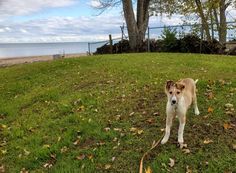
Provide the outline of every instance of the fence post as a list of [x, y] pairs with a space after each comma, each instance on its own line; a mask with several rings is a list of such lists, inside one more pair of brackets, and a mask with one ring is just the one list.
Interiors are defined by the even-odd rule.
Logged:
[[113, 47], [112, 38], [111, 34], [109, 34], [109, 38], [110, 50], [111, 55], [113, 52]]
[[148, 48], [147, 46], [148, 52], [150, 52], [150, 29], [148, 25], [148, 37], [147, 44]]
[[88, 55], [91, 55], [90, 46], [90, 42], [88, 42]]

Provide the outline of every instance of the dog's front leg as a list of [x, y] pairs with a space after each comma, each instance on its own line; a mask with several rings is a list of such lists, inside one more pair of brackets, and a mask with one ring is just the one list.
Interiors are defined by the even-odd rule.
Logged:
[[165, 144], [168, 140], [170, 135], [170, 130], [172, 125], [172, 121], [174, 116], [174, 113], [173, 112], [169, 112], [167, 111], [166, 125], [165, 134], [164, 138], [162, 139], [161, 144]]
[[180, 145], [184, 143], [183, 135], [184, 133], [184, 129], [186, 121], [186, 117], [185, 113], [180, 113], [179, 115], [178, 113], [179, 123], [178, 138], [178, 142]]

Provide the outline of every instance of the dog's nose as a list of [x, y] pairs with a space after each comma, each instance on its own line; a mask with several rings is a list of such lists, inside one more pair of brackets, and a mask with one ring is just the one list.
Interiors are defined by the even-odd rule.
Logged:
[[172, 104], [175, 104], [176, 102], [176, 100], [172, 100]]

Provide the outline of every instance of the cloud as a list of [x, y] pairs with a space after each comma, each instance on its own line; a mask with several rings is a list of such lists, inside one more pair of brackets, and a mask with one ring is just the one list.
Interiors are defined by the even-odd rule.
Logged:
[[96, 8], [97, 8], [101, 6], [101, 4], [99, 0], [92, 0], [88, 3], [91, 7]]
[[54, 17], [42, 19], [37, 19], [21, 22], [14, 22], [0, 25], [0, 31], [1, 33], [0, 38], [0, 42], [57, 42], [62, 41], [60, 42], [67, 41], [92, 41], [107, 40], [109, 34], [112, 34], [114, 38], [121, 37], [120, 26], [122, 23], [122, 17], [113, 15], [102, 15], [100, 16], [86, 16], [76, 17]]
[[36, 12], [37, 12], [45, 8], [52, 8], [68, 6], [72, 5], [77, 1], [75, 0], [1, 0], [0, 3], [0, 17], [7, 17], [12, 16], [27, 15]]

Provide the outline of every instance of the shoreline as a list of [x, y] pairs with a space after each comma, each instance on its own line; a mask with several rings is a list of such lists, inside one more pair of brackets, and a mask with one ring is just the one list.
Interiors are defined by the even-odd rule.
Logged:
[[79, 53], [75, 54], [65, 54], [64, 58], [63, 56], [59, 54], [55, 55], [49, 55], [33, 56], [28, 56], [7, 58], [0, 58], [0, 67], [4, 67], [19, 64], [30, 63], [37, 62], [50, 61], [58, 59], [69, 58], [73, 58], [78, 57], [87, 56], [87, 53]]

